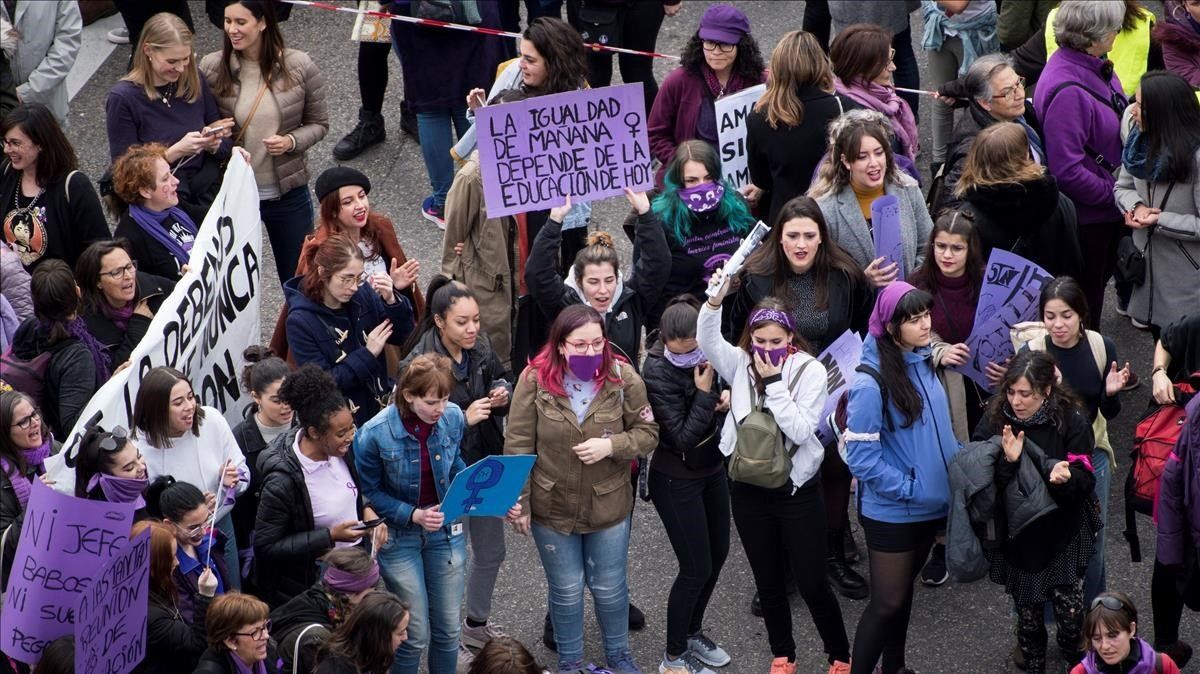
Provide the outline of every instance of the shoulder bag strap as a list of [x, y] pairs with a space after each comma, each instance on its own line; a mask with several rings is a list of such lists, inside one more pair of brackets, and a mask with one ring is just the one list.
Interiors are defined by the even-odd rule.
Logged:
[[323, 625], [316, 623], [312, 623], [304, 628], [298, 636], [294, 645], [293, 654], [293, 661], [292, 674], [299, 674], [299, 653], [304, 635], [311, 629], [315, 627], [323, 627]]
[[255, 99], [248, 115], [239, 132], [232, 142], [232, 146], [238, 146], [240, 142], [247, 130], [268, 88], [268, 83], [264, 81]]
[[65, 198], [68, 205], [70, 204], [70, 182], [74, 175], [78, 173], [78, 170], [73, 170], [67, 175], [64, 186], [65, 194]]
[[[793, 376], [788, 387], [789, 395], [805, 370], [815, 359], [811, 358], [803, 363]], [[780, 428], [780, 433], [782, 434], [785, 444], [792, 444], [791, 448], [788, 452], [789, 459], [795, 455], [799, 448], [799, 443], [792, 442]]]

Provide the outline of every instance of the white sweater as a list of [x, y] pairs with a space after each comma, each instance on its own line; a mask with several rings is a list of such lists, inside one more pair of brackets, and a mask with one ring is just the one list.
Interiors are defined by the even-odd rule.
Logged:
[[[142, 453], [147, 466], [148, 478], [153, 480], [162, 475], [171, 475], [176, 481], [190, 483], [202, 491], [217, 494], [220, 480], [221, 470], [226, 460], [231, 460], [244, 476], [249, 476], [245, 458], [236, 441], [227, 422], [216, 408], [204, 406], [204, 419], [201, 424], [198, 436], [190, 432], [172, 440], [170, 447], [161, 448], [151, 445], [144, 433], [139, 433], [134, 442]], [[232, 505], [225, 505], [224, 489], [218, 504], [217, 519], [221, 519], [232, 509]], [[239, 495], [245, 492], [249, 483], [241, 480], [235, 489]]]
[[[766, 386], [764, 409], [769, 410], [786, 438], [798, 446], [792, 459], [791, 480], [799, 488], [816, 474], [824, 458], [824, 449], [815, 435], [820, 415], [827, 397], [825, 368], [808, 354], [798, 351], [784, 362], [781, 379]], [[726, 456], [731, 455], [736, 445], [736, 427], [752, 410], [750, 391], [752, 361], [748, 353], [726, 341], [721, 333], [721, 311], [712, 309], [706, 301], [699, 312], [696, 335], [699, 346], [716, 372], [731, 385], [730, 412], [726, 417], [721, 434], [720, 449]], [[793, 390], [789, 391], [788, 384], [805, 361], [813, 361], [802, 373]]]

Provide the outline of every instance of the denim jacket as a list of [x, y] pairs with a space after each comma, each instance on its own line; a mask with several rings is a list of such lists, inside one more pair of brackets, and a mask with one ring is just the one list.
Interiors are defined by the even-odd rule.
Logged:
[[[352, 449], [359, 475], [360, 488], [375, 510], [386, 519], [389, 526], [401, 530], [411, 527], [421, 528], [410, 520], [418, 499], [420, 478], [420, 443], [404, 426], [395, 404], [386, 407], [365, 424], [354, 439]], [[444, 497], [453, 478], [466, 467], [460, 453], [460, 447], [465, 427], [465, 417], [460, 407], [451, 402], [447, 404], [427, 443], [439, 502]]]

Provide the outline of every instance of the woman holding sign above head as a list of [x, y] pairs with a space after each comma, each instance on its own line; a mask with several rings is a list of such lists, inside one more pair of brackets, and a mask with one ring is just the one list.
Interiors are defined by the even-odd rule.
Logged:
[[[681, 65], [664, 78], [649, 114], [648, 135], [652, 155], [666, 167], [677, 155], [677, 148], [688, 140], [699, 139], [715, 147], [719, 145], [719, 123], [715, 109], [715, 100], [762, 83], [765, 79], [764, 62], [758, 43], [751, 33], [749, 20], [741, 10], [729, 4], [713, 4], [708, 7], [701, 18], [698, 29], [685, 46], [681, 58]], [[662, 183], [663, 170], [658, 177]]]
[[[877, 289], [910, 274], [921, 265], [927, 240], [933, 224], [925, 204], [924, 197], [916, 181], [898, 168], [892, 146], [893, 133], [890, 124], [882, 114], [872, 110], [852, 110], [830, 124], [828, 157], [822, 164], [816, 181], [808, 192], [823, 212], [833, 239], [863, 268], [869, 282]], [[898, 244], [900, 260], [877, 254], [879, 245]], [[898, 215], [885, 219], [885, 210], [872, 206], [881, 200], [893, 202]], [[895, 227], [889, 232], [880, 231], [886, 227]], [[876, 210], [881, 211], [878, 223], [875, 214]]]
[[138, 671], [147, 674], [173, 674], [192, 671], [207, 646], [205, 623], [209, 605], [216, 594], [217, 578], [211, 569], [206, 569], [199, 579], [197, 591], [193, 598], [191, 619], [184, 619], [178, 607], [179, 591], [175, 585], [173, 577], [178, 544], [171, 525], [152, 520], [134, 523], [130, 537], [136, 538], [146, 530], [150, 530], [149, 553], [149, 596], [146, 635], [146, 654]]
[[150, 480], [167, 475], [201, 489], [210, 508], [216, 512], [215, 523], [226, 539], [225, 562], [230, 571], [226, 586], [240, 588], [241, 578], [234, 526], [230, 514], [237, 497], [247, 490], [249, 476], [244, 457], [220, 411], [197, 402], [190, 382], [183, 373], [162, 365], [147, 372], [142, 379], [134, 406], [132, 420], [134, 441], [144, 455]]
[[815, 434], [826, 395], [826, 369], [808, 353], [808, 346], [784, 304], [771, 296], [760, 301], [748, 317], [736, 346], [721, 335], [721, 304], [730, 286], [721, 269], [709, 280], [714, 296], [707, 299], [697, 318], [696, 341], [716, 372], [731, 385], [730, 412], [721, 431], [720, 451], [729, 458], [730, 496], [733, 518], [753, 573], [772, 652], [771, 674], [794, 674], [799, 668], [786, 589], [786, 576], [789, 569], [808, 608], [823, 644], [830, 674], [849, 673], [850, 648], [840, 607], [826, 576], [826, 522], [819, 472], [826, 453]]
[[132, 259], [128, 242], [120, 240], [106, 240], [93, 243], [84, 250], [75, 267], [75, 279], [78, 285], [82, 301], [82, 316], [90, 333], [108, 349], [112, 369], [119, 370], [127, 363], [133, 350], [145, 335], [156, 312], [175, 285], [175, 281], [139, 271], [137, 262]]
[[520, 376], [513, 396], [505, 440], [505, 454], [537, 454], [530, 478], [521, 495], [514, 524], [517, 532], [534, 536], [549, 585], [551, 617], [560, 671], [581, 669], [584, 661], [584, 584], [592, 591], [608, 669], [617, 674], [641, 674], [629, 646], [629, 600], [626, 573], [633, 492], [630, 476], [630, 461], [651, 451], [657, 445], [658, 431], [643, 381], [631, 364], [619, 359], [606, 334], [603, 317], [590, 306], [575, 304], [562, 309], [551, 326], [549, 340]]
[[263, 599], [275, 608], [305, 591], [318, 580], [318, 559], [332, 549], [355, 545], [368, 538], [376, 549], [387, 539], [387, 529], [380, 527], [372, 531], [362, 523], [379, 519], [360, 491], [357, 471], [350, 450], [356, 428], [345, 397], [337, 393], [333, 376], [311, 363], [288, 376], [279, 387], [277, 396], [297, 414], [299, 425], [277, 436], [259, 458], [260, 492], [254, 532], [255, 580]]
[[387, 371], [384, 349], [388, 344], [402, 345], [413, 329], [413, 309], [409, 299], [396, 289], [413, 284], [413, 276], [393, 258], [387, 273], [377, 270], [368, 274], [361, 248], [344, 234], [335, 234], [305, 252], [306, 274], [289, 279], [284, 285], [288, 309], [286, 327], [291, 355], [298, 365], [313, 363], [333, 374], [338, 390], [349, 399], [356, 424], [363, 424], [384, 406], [391, 391], [392, 382]]

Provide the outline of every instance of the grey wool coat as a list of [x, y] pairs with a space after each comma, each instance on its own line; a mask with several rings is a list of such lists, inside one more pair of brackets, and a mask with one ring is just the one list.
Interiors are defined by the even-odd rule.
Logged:
[[[853, 188], [848, 185], [840, 191], [819, 196], [816, 200], [826, 220], [830, 236], [865, 269], [875, 257], [872, 232], [861, 211]], [[888, 182], [885, 186], [885, 194], [898, 196], [900, 203], [901, 232], [903, 241], [904, 269], [906, 277], [917, 269], [923, 261], [926, 246], [933, 224], [925, 204], [925, 199], [916, 181], [906, 174], [898, 172], [898, 182]]]
[[[1145, 253], [1147, 265], [1146, 282], [1134, 288], [1128, 310], [1131, 316], [1143, 322], [1164, 328], [1196, 309], [1200, 302], [1200, 148], [1195, 153], [1195, 167], [1189, 183], [1175, 183], [1162, 207], [1157, 227], [1131, 230], [1134, 244]], [[1168, 189], [1168, 183], [1151, 183], [1135, 178], [1122, 166], [1114, 190], [1117, 206], [1125, 213], [1140, 203], [1158, 209]]]

